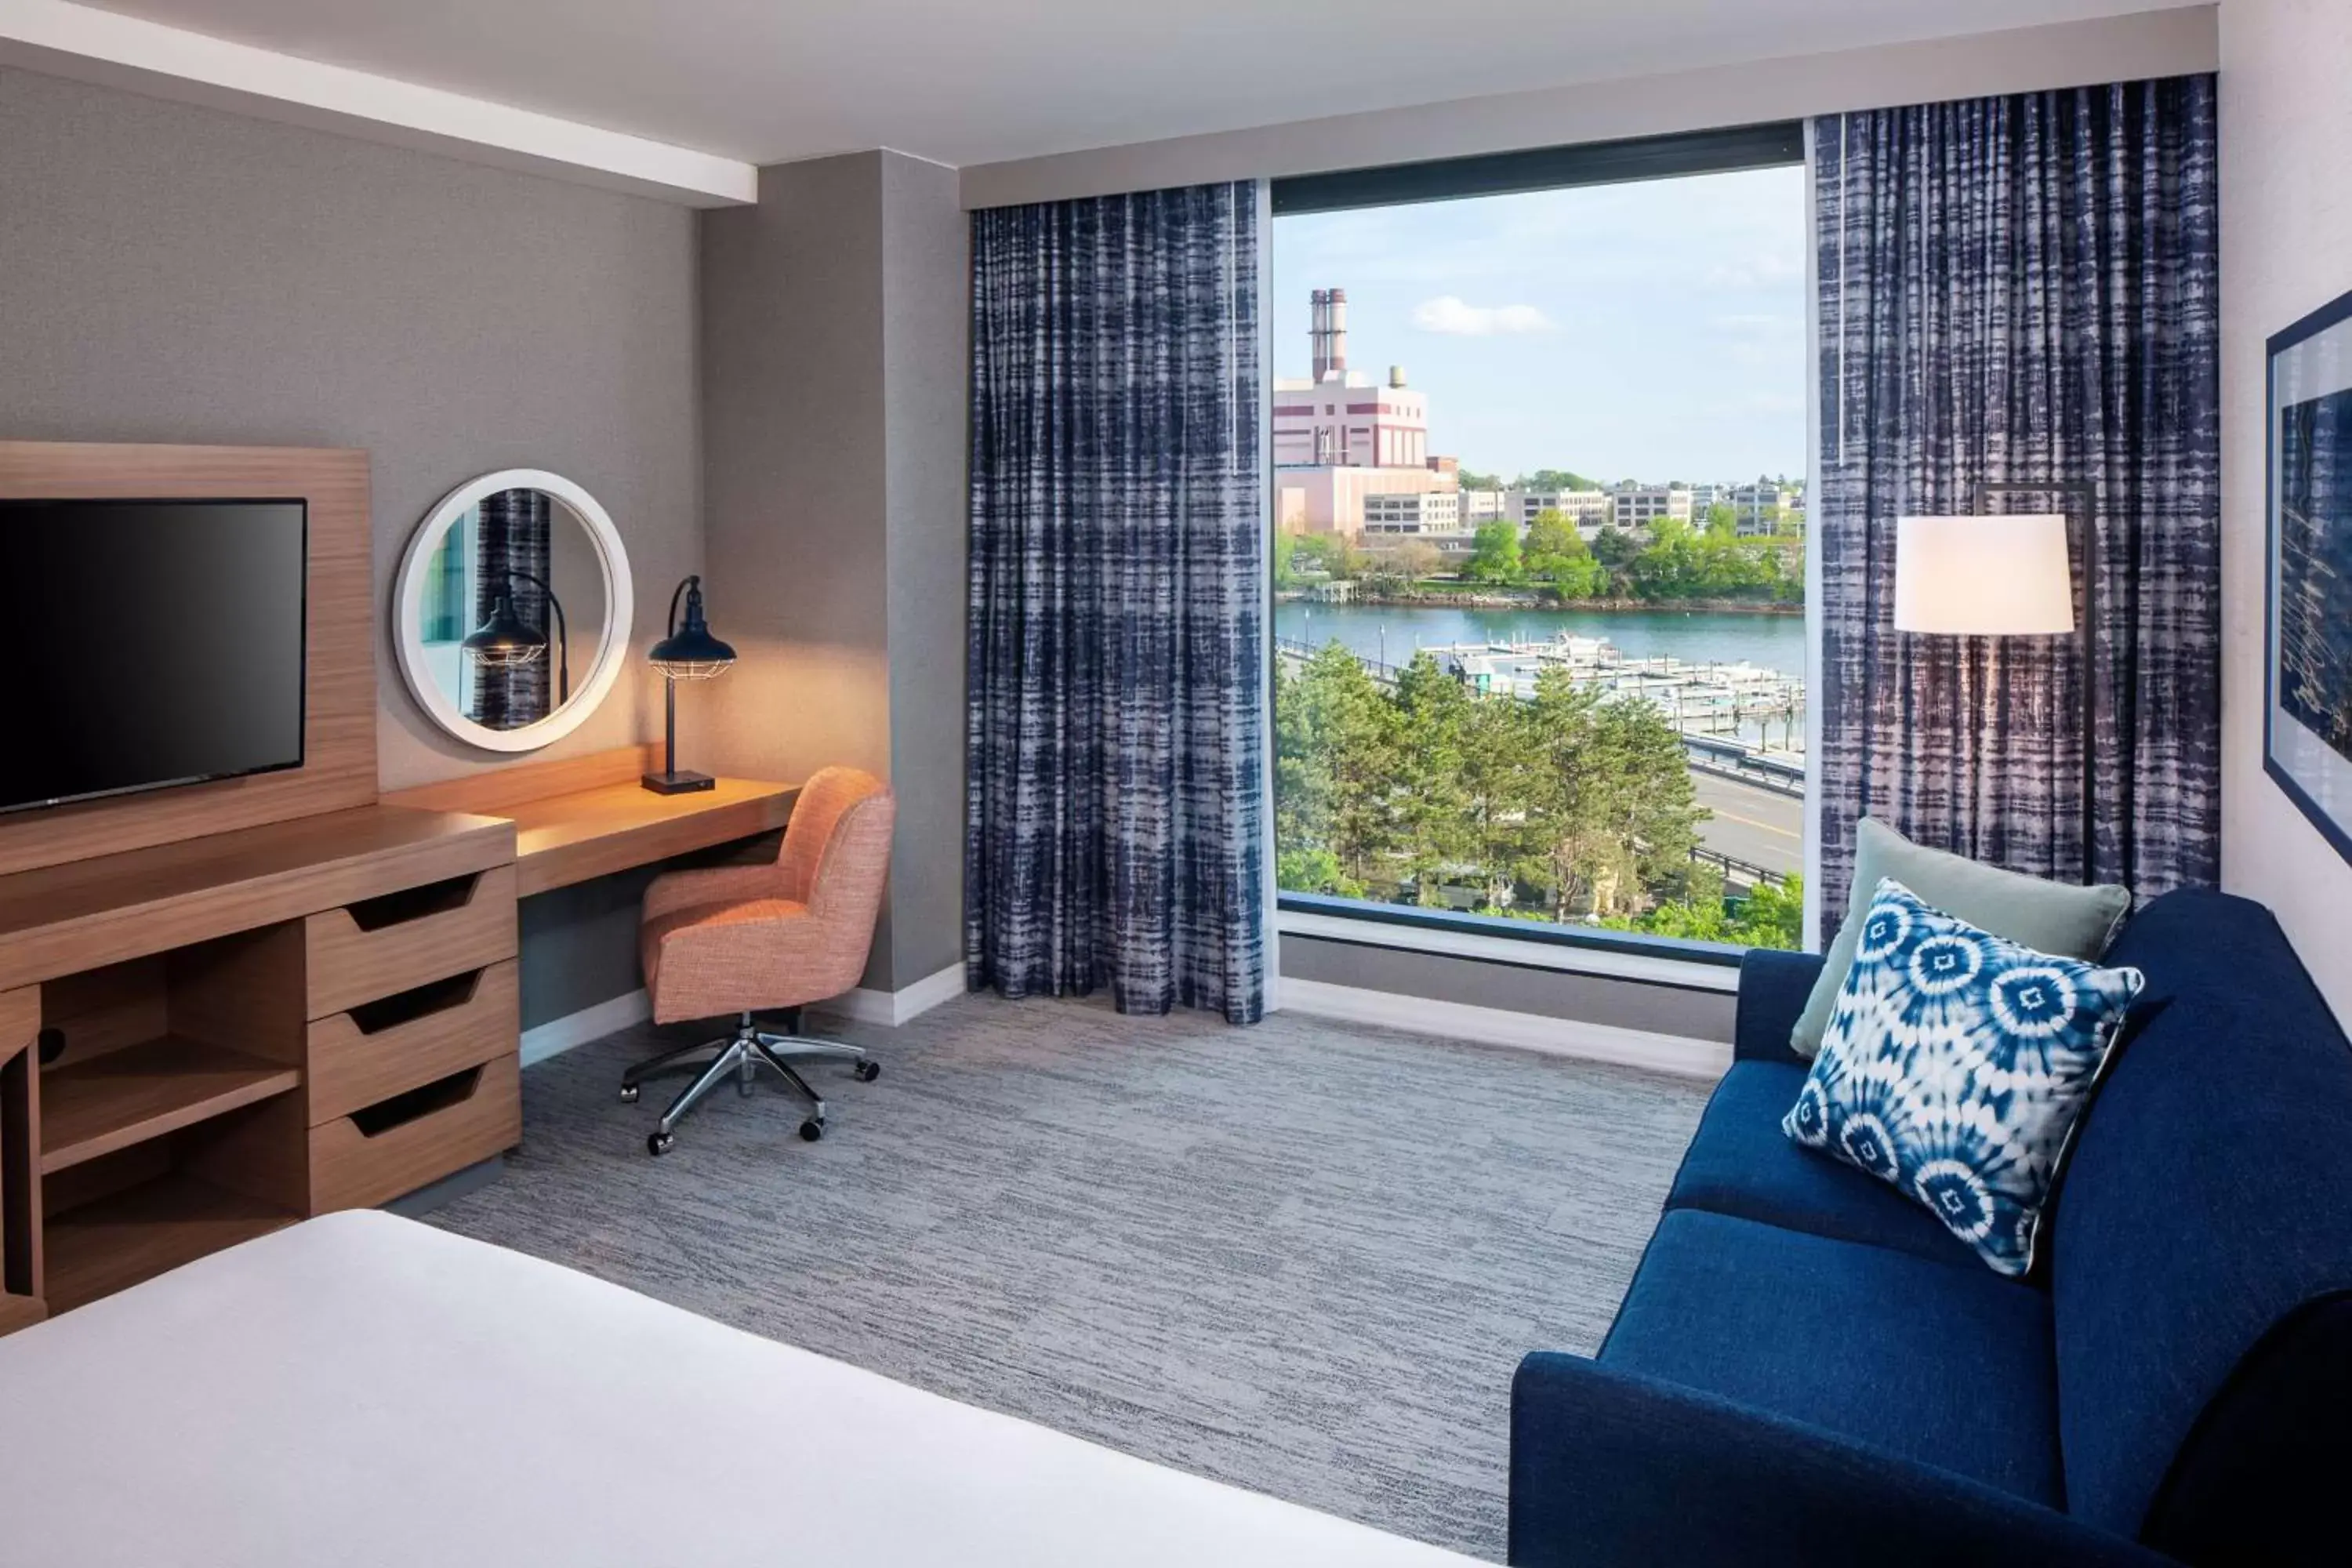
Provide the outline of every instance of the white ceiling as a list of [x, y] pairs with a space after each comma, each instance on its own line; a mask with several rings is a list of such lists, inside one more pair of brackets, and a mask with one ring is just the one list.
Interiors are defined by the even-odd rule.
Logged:
[[321, 62], [353, 68], [758, 163], [885, 146], [957, 166], [1353, 111], [2196, 4], [2200, 0], [1221, 0], [1140, 5], [1129, 0], [97, 0], [101, 8]]

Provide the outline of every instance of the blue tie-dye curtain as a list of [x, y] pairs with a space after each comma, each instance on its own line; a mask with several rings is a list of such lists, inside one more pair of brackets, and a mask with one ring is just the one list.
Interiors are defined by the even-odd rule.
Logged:
[[[1842, 918], [1852, 873], [1855, 818], [1870, 813], [1917, 840], [2037, 876], [2080, 880], [2083, 747], [2095, 752], [2097, 879], [2128, 884], [2141, 899], [2218, 878], [2219, 591], [2218, 224], [2214, 78], [2202, 76], [1823, 117], [1814, 126], [1822, 404], [1814, 547], [1821, 554], [1822, 649], [1820, 828], [1824, 930]], [[2070, 637], [1961, 638], [1902, 635], [1892, 628], [1896, 516], [1970, 511], [1977, 482], [2088, 481], [2099, 495], [2097, 725], [2082, 734], [2078, 647]], [[2002, 510], [2059, 510], [2055, 498], [2024, 498]]]
[[973, 216], [966, 945], [969, 981], [1009, 995], [1087, 994], [1107, 983], [1121, 1011], [1163, 1011], [1176, 1004], [1220, 1010], [1234, 1023], [1257, 1020], [1265, 1000], [1265, 477], [1261, 470], [1262, 385], [1258, 345], [1258, 191], [1246, 182], [980, 212]]

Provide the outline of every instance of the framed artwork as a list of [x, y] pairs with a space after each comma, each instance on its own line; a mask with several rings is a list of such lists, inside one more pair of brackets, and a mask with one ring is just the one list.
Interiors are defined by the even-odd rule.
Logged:
[[2347, 294], [2268, 340], [2267, 579], [2264, 742], [2266, 771], [2348, 861], [2352, 859], [2352, 294]]

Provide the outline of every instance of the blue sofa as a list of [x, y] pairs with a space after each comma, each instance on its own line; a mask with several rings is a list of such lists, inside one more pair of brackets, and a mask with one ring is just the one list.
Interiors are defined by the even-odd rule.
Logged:
[[2033, 1279], [2013, 1282], [1990, 1271], [1925, 1212], [1887, 1186], [1789, 1142], [1779, 1126], [1806, 1071], [1786, 1041], [1822, 962], [1812, 955], [1751, 952], [1741, 972], [1734, 1065], [1711, 1100], [1625, 1300], [1597, 1358], [1538, 1352], [1520, 1364], [1512, 1395], [1509, 1561], [1516, 1564], [1783, 1563], [2352, 1563], [2352, 1049], [2272, 917], [2259, 904], [2204, 890], [2158, 899], [2127, 922], [2108, 957], [2147, 974], [2146, 998], [2079, 1129]]

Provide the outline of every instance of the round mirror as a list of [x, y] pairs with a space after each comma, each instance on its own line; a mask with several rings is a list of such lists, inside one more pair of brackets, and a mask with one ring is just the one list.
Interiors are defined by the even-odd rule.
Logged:
[[448, 732], [484, 749], [517, 752], [546, 745], [577, 729], [610, 690], [628, 653], [633, 594], [625, 552], [609, 514], [578, 485], [545, 470], [512, 469], [480, 476], [446, 496], [421, 525], [403, 558], [394, 602], [395, 637], [405, 682], [426, 712]]

